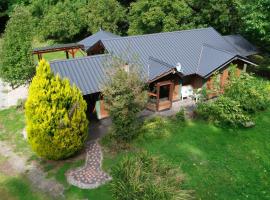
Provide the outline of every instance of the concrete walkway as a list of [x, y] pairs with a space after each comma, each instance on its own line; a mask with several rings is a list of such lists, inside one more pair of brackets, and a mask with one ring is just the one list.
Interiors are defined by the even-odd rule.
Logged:
[[13, 90], [11, 90], [13, 89], [1, 81], [1, 78], [0, 80], [0, 110], [8, 108], [8, 107], [16, 105], [19, 99], [26, 99], [28, 95], [28, 87], [26, 86], [22, 86]]

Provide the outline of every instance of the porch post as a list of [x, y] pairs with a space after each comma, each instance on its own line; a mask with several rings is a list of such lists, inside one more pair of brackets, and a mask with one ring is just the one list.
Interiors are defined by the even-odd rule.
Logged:
[[243, 72], [246, 72], [247, 70], [247, 65], [248, 64], [244, 63]]
[[170, 92], [169, 96], [170, 104], [170, 109], [172, 106], [173, 96], [173, 92], [174, 86], [173, 81], [170, 85]]
[[157, 98], [156, 107], [157, 111], [159, 111], [159, 107], [160, 93], [160, 85], [158, 82], [157, 87]]
[[181, 94], [182, 86], [182, 81], [183, 80], [179, 79], [179, 89], [178, 94], [181, 101], [182, 99], [182, 92]]
[[66, 59], [69, 59], [69, 52], [67, 51], [65, 51], [66, 55]]

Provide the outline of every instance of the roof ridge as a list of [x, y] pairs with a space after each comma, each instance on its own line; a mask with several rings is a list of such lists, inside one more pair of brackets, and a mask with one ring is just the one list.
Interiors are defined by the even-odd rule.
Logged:
[[170, 34], [175, 33], [187, 32], [194, 31], [199, 31], [209, 29], [211, 29], [216, 30], [212, 27], [208, 27], [204, 28], [199, 28], [195, 29], [181, 30], [177, 31], [163, 32], [158, 33], [144, 34], [138, 35], [124, 36], [117, 38], [102, 39], [102, 41], [107, 41], [111, 40], [124, 39], [131, 38], [144, 37], [156, 35]]
[[202, 52], [203, 52], [204, 44], [203, 44], [201, 48], [201, 50], [198, 62], [197, 67], [195, 74], [197, 74], [198, 73], [201, 60]]
[[[208, 44], [204, 43], [203, 42], [202, 46], [208, 46], [210, 48], [220, 51], [233, 55], [238, 55], [240, 54], [235, 54], [232, 52], [222, 49], [218, 48]], [[239, 53], [239, 52], [238, 51], [238, 53]]]
[[52, 64], [62, 62], [67, 62], [81, 60], [93, 58], [100, 57], [110, 56], [110, 54], [97, 54], [99, 55], [85, 56], [77, 58], [66, 59], [60, 60], [51, 61], [48, 63]]
[[149, 56], [149, 59], [160, 63], [160, 64], [164, 64], [165, 66], [171, 68], [169, 69], [174, 68], [174, 66], [170, 64], [168, 64], [168, 63], [156, 58], [152, 56]]
[[219, 36], [221, 36], [222, 39], [233, 48], [237, 51], [238, 54], [242, 52], [238, 52], [240, 51], [233, 45], [224, 38], [223, 35], [222, 35], [217, 31], [214, 29]]

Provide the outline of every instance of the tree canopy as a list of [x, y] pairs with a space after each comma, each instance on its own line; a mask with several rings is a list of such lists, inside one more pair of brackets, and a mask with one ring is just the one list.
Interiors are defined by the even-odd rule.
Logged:
[[[41, 21], [41, 23], [39, 27], [41, 33], [44, 38], [46, 39], [50, 38], [55, 39], [62, 41], [66, 41], [74, 39], [76, 35], [77, 35], [81, 32], [83, 25], [81, 17], [79, 15], [78, 10], [82, 6], [81, 2], [77, 1], [66, 0], [66, 1], [61, 2], [61, 1], [46, 11], [46, 13]], [[41, 11], [39, 14], [42, 15]]]
[[129, 16], [129, 22], [130, 24], [128, 32], [130, 34], [136, 34], [155, 33], [159, 32], [181, 30], [195, 27], [192, 21], [192, 14], [193, 14], [192, 10], [184, 0], [159, 0], [155, 1], [141, 0], [131, 4]]
[[143, 0], [102, 0], [98, 1], [94, 0], [43, 0], [18, 0], [8, 1], [4, 0], [0, 2], [0, 16], [6, 13], [11, 13], [15, 4], [24, 4], [30, 7], [31, 13], [35, 19], [35, 28], [43, 31], [37, 32], [36, 36], [41, 36], [45, 39], [50, 38], [61, 42], [78, 40], [79, 36], [83, 36], [95, 33], [101, 28], [114, 33], [123, 35], [132, 34], [140, 34], [179, 30], [202, 27], [212, 26], [223, 34], [242, 34], [248, 39], [260, 45], [265, 48], [270, 48], [269, 29], [270, 25], [269, 14], [270, 0], [260, 0], [256, 1], [250, 0], [185, 0], [157, 0], [153, 1]]
[[79, 11], [84, 23], [86, 26], [88, 31], [92, 33], [98, 32], [100, 28], [102, 28], [108, 31], [120, 34], [121, 33], [123, 33], [123, 29], [126, 29], [121, 26], [125, 24], [125, 15], [126, 11], [125, 11], [124, 7], [122, 7], [118, 1], [114, 0], [98, 0], [100, 1], [93, 0], [89, 0], [87, 4], [83, 6], [82, 7]]
[[22, 6], [17, 6], [14, 10], [8, 23], [3, 37], [3, 41], [1, 54], [0, 75], [2, 79], [10, 84], [10, 86], [14, 88], [26, 83], [33, 77], [34, 73], [35, 67], [33, 63], [32, 52], [32, 46], [33, 30], [31, 13], [26, 9]]
[[255, 41], [259, 42], [262, 46], [266, 45], [266, 46], [270, 52], [270, 0], [255, 0], [257, 1], [250, 0], [246, 0], [246, 3], [241, 5], [240, 8], [243, 24], [242, 30], [245, 34], [246, 35], [254, 41]]

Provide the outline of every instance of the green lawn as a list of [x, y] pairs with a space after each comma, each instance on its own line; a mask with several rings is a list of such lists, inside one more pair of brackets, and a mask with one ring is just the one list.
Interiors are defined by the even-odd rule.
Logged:
[[[251, 129], [222, 129], [206, 123], [199, 121], [190, 122], [184, 127], [180, 124], [172, 120], [166, 120], [163, 124], [158, 127], [149, 127], [153, 129], [155, 134], [160, 135], [157, 137], [153, 136], [153, 131], [146, 131], [143, 136], [133, 144], [138, 148], [146, 150], [152, 154], [161, 156], [171, 163], [180, 166], [186, 176], [184, 188], [194, 190], [198, 199], [214, 200], [221, 199], [270, 199], [270, 155], [269, 157], [270, 149], [270, 111], [260, 114], [256, 120], [256, 127]], [[123, 155], [115, 157], [107, 158], [104, 165], [109, 168]]]
[[[46, 53], [45, 53], [42, 55], [45, 60], [50, 61], [59, 60], [66, 59], [66, 55], [65, 52], [59, 51], [58, 52]], [[85, 56], [85, 54], [81, 52], [77, 52], [75, 56], [76, 58]], [[37, 55], [35, 55], [35, 60], [37, 60]], [[72, 57], [70, 54], [69, 56], [70, 60]]]
[[[141, 150], [146, 150], [155, 155], [159, 155], [171, 163], [180, 166], [186, 177], [184, 188], [194, 190], [197, 198], [209, 200], [224, 199], [270, 199], [270, 155], [270, 110], [259, 114], [256, 120], [256, 127], [249, 129], [221, 129], [201, 121], [197, 121], [189, 122], [184, 126], [173, 120], [169, 119], [157, 124], [153, 123], [148, 124], [143, 134], [132, 145], [134, 150], [126, 151], [116, 154], [105, 148], [104, 163], [104, 168], [109, 171], [125, 154], [132, 155]], [[65, 179], [65, 172], [72, 167], [82, 165], [83, 161], [80, 160], [73, 163], [65, 163], [59, 167], [48, 166], [47, 169], [49, 176], [55, 176], [57, 180], [66, 186], [65, 195], [67, 199], [81, 199], [86, 198], [90, 199], [107, 200], [112, 199], [110, 193], [108, 184], [94, 190], [82, 190], [72, 186], [68, 185]], [[1, 139], [9, 139], [1, 134], [9, 134], [12, 142], [21, 146], [18, 136], [12, 136], [13, 131], [18, 135], [24, 125], [23, 121], [23, 113], [13, 108], [0, 112]], [[14, 193], [18, 196], [25, 192], [22, 190], [14, 189]], [[25, 184], [24, 179], [17, 178], [18, 183]]]

